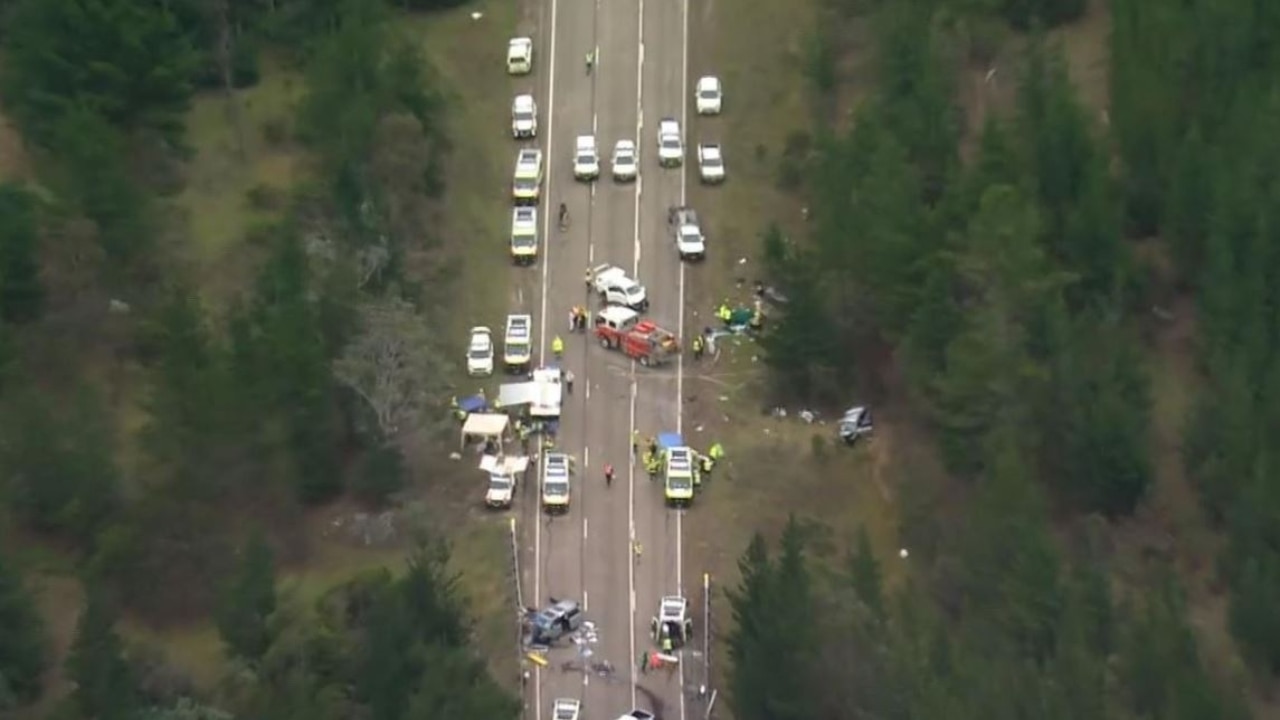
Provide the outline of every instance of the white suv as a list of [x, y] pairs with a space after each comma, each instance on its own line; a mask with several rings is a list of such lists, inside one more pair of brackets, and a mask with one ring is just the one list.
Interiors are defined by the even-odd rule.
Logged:
[[574, 163], [573, 167], [574, 177], [579, 180], [593, 180], [599, 177], [600, 171], [599, 156], [595, 136], [585, 135], [577, 137], [575, 146]]
[[624, 139], [616, 142], [612, 157], [612, 174], [615, 181], [624, 182], [636, 179], [638, 172], [638, 162], [636, 144], [631, 140]]
[[510, 40], [508, 48], [506, 61], [508, 73], [512, 75], [527, 75], [532, 71], [533, 55], [533, 42], [531, 38], [525, 37], [520, 37]]
[[699, 115], [716, 115], [720, 114], [722, 107], [723, 93], [721, 84], [718, 78], [711, 76], [704, 76], [696, 83], [695, 98], [696, 110]]
[[545, 456], [544, 465], [542, 496], [542, 503], [545, 511], [549, 513], [562, 513], [568, 511], [570, 500], [570, 463], [569, 456], [563, 453], [549, 453]]
[[699, 166], [700, 178], [702, 182], [710, 184], [723, 182], [725, 178], [725, 166], [721, 147], [716, 144], [699, 144], [697, 148], [697, 155]]
[[664, 167], [676, 167], [682, 164], [684, 153], [683, 143], [679, 123], [673, 118], [664, 118], [659, 122], [658, 136], [659, 162]]
[[533, 96], [529, 94], [523, 94], [515, 97], [512, 104], [512, 136], [517, 139], [530, 139], [536, 137], [538, 127], [536, 102]]
[[699, 221], [696, 211], [688, 207], [678, 207], [671, 210], [669, 218], [678, 252], [681, 260], [700, 260], [705, 258], [706, 250], [705, 238], [701, 230]]

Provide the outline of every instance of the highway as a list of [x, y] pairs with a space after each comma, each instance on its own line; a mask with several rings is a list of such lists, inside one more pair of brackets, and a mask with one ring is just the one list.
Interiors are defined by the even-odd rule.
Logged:
[[[580, 599], [598, 637], [586, 659], [572, 643], [562, 643], [547, 654], [548, 666], [536, 669], [526, 693], [526, 717], [549, 718], [555, 698], [577, 698], [583, 702], [583, 720], [611, 720], [634, 708], [650, 710], [665, 720], [685, 719], [683, 671], [640, 674], [638, 656], [650, 648], [649, 623], [662, 596], [683, 594], [682, 513], [665, 508], [660, 486], [650, 482], [630, 450], [633, 430], [645, 436], [681, 430], [682, 365], [655, 374], [596, 344], [589, 336], [568, 333], [568, 312], [575, 304], [597, 309], [584, 284], [585, 268], [607, 262], [628, 270], [648, 288], [651, 317], [683, 337], [684, 269], [666, 229], [667, 208], [684, 201], [686, 170], [659, 168], [655, 136], [659, 117], [677, 117], [686, 136], [686, 165], [692, 161], [687, 123], [687, 0], [542, 0], [521, 30], [536, 40], [534, 78], [513, 78], [513, 93], [534, 89], [541, 117], [539, 136], [547, 167], [542, 200], [543, 243], [540, 261], [532, 270], [514, 270], [513, 311], [534, 312], [540, 363], [552, 363], [550, 343], [558, 334], [567, 344], [562, 364], [577, 377], [573, 394], [565, 397], [557, 448], [576, 457], [572, 504], [568, 514], [551, 519], [540, 511], [536, 482], [527, 483], [520, 501], [526, 604], [542, 606], [550, 597]], [[575, 182], [571, 168], [575, 137], [594, 133], [600, 147], [602, 176], [596, 183]], [[608, 161], [616, 140], [632, 138], [639, 148], [640, 172], [636, 183], [614, 183]], [[617, 669], [613, 678], [562, 670], [566, 661], [609, 662]], [[561, 201], [568, 205], [572, 223], [561, 233], [554, 218]], [[603, 465], [614, 464], [617, 478], [610, 489], [603, 480]], [[599, 48], [594, 72], [586, 73], [585, 55]]]

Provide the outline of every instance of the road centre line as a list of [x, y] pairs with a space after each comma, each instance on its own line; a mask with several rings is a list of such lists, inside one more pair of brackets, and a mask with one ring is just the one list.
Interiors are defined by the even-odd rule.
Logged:
[[[689, 130], [687, 106], [688, 106], [689, 8], [688, 0], [680, 0], [682, 20], [682, 62], [680, 83], [681, 103], [681, 121], [687, 135]], [[676, 569], [677, 595], [684, 597], [683, 580], [683, 511], [676, 515]], [[676, 420], [677, 434], [683, 434], [683, 402], [684, 356], [681, 352], [677, 357], [676, 372]], [[684, 262], [679, 262], [678, 305], [680, 309], [676, 337], [685, 338], [685, 308], [686, 270]], [[680, 720], [686, 720], [685, 679], [684, 663], [678, 663], [677, 667], [679, 692], [678, 696]], [[685, 205], [687, 201], [687, 170], [682, 168], [680, 180], [680, 205]]]
[[[629, 620], [628, 624], [629, 658], [637, 658], [635, 625], [637, 618], [635, 583], [635, 572], [638, 559], [635, 517], [635, 472], [639, 451], [636, 441], [636, 408], [637, 386], [634, 360], [631, 365], [628, 443], [634, 444], [628, 475], [628, 523], [629, 527], [628, 562]], [[638, 166], [640, 166], [643, 107], [644, 23], [644, 0], [637, 0], [637, 37], [638, 57], [636, 73], [636, 133], [635, 142]], [[633, 221], [634, 256], [632, 277], [639, 277], [639, 267], [641, 255], [640, 226], [643, 172], [636, 173]], [[628, 662], [630, 670], [630, 707], [636, 708], [638, 681], [635, 664]]]

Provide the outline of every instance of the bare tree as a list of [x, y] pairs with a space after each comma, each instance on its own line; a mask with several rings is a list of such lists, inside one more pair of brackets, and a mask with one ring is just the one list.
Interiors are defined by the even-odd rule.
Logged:
[[218, 25], [218, 37], [216, 41], [216, 54], [226, 99], [227, 113], [236, 135], [237, 155], [241, 161], [246, 160], [246, 153], [244, 123], [239, 101], [235, 94], [233, 75], [233, 43], [235, 39], [230, 16], [229, 0], [214, 0], [214, 11]]
[[439, 370], [443, 359], [433, 346], [425, 321], [410, 303], [395, 297], [384, 297], [364, 303], [359, 309], [361, 333], [350, 342], [334, 365], [335, 377], [365, 400], [375, 417], [379, 428], [387, 440], [393, 440], [405, 426], [418, 418], [430, 397], [444, 391], [438, 379], [444, 375]]

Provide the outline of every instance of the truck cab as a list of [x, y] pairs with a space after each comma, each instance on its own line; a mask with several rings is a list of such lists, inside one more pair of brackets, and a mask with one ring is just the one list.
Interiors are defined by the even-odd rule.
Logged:
[[688, 506], [692, 501], [694, 496], [695, 476], [696, 471], [693, 451], [687, 447], [672, 447], [665, 450], [664, 469], [664, 494], [667, 504], [673, 506]]
[[508, 372], [515, 373], [527, 372], [532, 356], [531, 330], [532, 324], [532, 316], [525, 314], [514, 314], [507, 317], [504, 337], [503, 360]]
[[596, 314], [594, 324], [596, 336], [605, 348], [615, 349], [621, 346], [621, 337], [636, 326], [640, 319], [639, 313], [629, 308], [618, 306], [610, 306], [603, 309]]
[[619, 305], [642, 313], [649, 305], [646, 288], [637, 281], [629, 277], [624, 269], [606, 264], [593, 268], [593, 285], [602, 302], [608, 305]]

